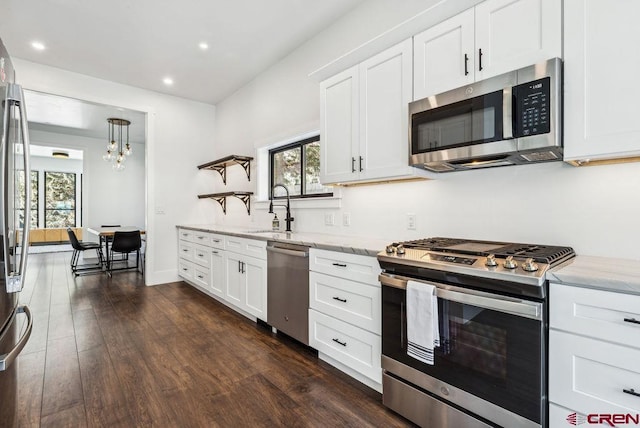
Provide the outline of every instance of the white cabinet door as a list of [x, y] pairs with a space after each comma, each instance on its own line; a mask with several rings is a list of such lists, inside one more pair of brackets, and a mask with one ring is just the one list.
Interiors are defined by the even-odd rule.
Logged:
[[359, 145], [358, 112], [359, 108], [358, 87], [358, 67], [355, 66], [322, 82], [320, 88], [321, 156], [321, 171], [320, 180], [323, 184], [347, 181], [352, 181], [357, 178], [357, 166]]
[[480, 80], [537, 63], [546, 59], [562, 56], [562, 2], [558, 0], [488, 0], [475, 7], [475, 50], [476, 80]]
[[244, 277], [242, 273], [241, 256], [235, 253], [229, 252], [226, 257], [226, 270], [227, 278], [224, 296], [226, 301], [240, 308], [243, 307], [244, 298], [243, 294], [244, 288]]
[[473, 83], [475, 78], [474, 17], [474, 9], [470, 9], [428, 29], [413, 37], [414, 55], [413, 65], [414, 69], [414, 100], [420, 99], [465, 85]]
[[408, 39], [360, 64], [360, 109], [359, 126], [360, 148], [357, 160], [357, 169], [360, 174], [359, 180], [370, 180], [410, 174], [416, 170], [408, 165], [408, 104], [412, 98], [412, 41]]
[[251, 257], [247, 257], [242, 260], [241, 271], [243, 277], [244, 293], [244, 297], [242, 309], [262, 320], [267, 322], [267, 261]]
[[558, 331], [551, 329], [550, 333], [549, 346], [550, 350], [549, 365], [549, 397], [550, 401], [584, 414], [595, 413], [640, 413], [640, 399], [630, 390], [637, 389], [640, 382], [640, 350]]
[[565, 42], [564, 124], [564, 160], [605, 159], [640, 155], [640, 124], [637, 105], [640, 98], [640, 86], [637, 82], [640, 68], [640, 56], [638, 52], [640, 33], [637, 20], [640, 15], [640, 1], [599, 1], [565, 0]]
[[210, 249], [210, 287], [212, 292], [218, 296], [224, 298], [225, 294], [226, 280], [225, 257], [224, 252], [218, 249]]

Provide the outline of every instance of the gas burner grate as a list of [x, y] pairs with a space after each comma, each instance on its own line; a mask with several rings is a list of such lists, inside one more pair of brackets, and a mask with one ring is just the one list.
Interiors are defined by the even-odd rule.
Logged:
[[[405, 248], [425, 250], [447, 253], [470, 254], [468, 255], [486, 256], [489, 254], [493, 254], [498, 257], [503, 257], [512, 256], [515, 258], [531, 258], [538, 263], [545, 263], [553, 266], [559, 263], [575, 256], [574, 250], [569, 247], [514, 243], [468, 240], [464, 239], [452, 238], [435, 237], [433, 238], [421, 239], [397, 243], [392, 244], [396, 246], [401, 243]], [[478, 250], [484, 245], [494, 247], [489, 250]]]

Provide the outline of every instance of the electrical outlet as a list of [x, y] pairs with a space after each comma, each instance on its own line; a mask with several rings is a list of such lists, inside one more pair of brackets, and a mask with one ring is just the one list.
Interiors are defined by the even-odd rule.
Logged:
[[350, 213], [346, 212], [344, 212], [342, 218], [343, 222], [343, 226], [345, 226], [347, 227], [351, 225], [351, 220]]
[[410, 230], [416, 230], [416, 214], [410, 213], [408, 213], [407, 216], [407, 229]]
[[325, 225], [328, 226], [333, 226], [335, 223], [335, 218], [334, 213], [325, 213]]

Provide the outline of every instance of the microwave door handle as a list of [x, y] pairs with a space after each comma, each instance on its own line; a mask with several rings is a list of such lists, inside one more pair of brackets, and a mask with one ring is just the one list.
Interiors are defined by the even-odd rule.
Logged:
[[512, 87], [507, 87], [503, 89], [503, 101], [502, 105], [503, 115], [503, 139], [513, 139], [513, 108]]

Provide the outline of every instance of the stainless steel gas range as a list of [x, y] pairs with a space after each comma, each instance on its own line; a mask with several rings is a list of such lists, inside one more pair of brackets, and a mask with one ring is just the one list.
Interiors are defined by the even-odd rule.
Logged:
[[[565, 247], [443, 238], [431, 238], [392, 244], [377, 256], [383, 272], [380, 276], [382, 287], [382, 339], [383, 401], [385, 405], [421, 426], [444, 427], [541, 427], [547, 425], [547, 400], [548, 286], [546, 275], [549, 270], [570, 261], [576, 255], [571, 247]], [[432, 358], [428, 362], [408, 354], [408, 338], [425, 325], [417, 321], [413, 290], [409, 301], [408, 290], [423, 287], [433, 290], [434, 316], [436, 343], [428, 351]]]

